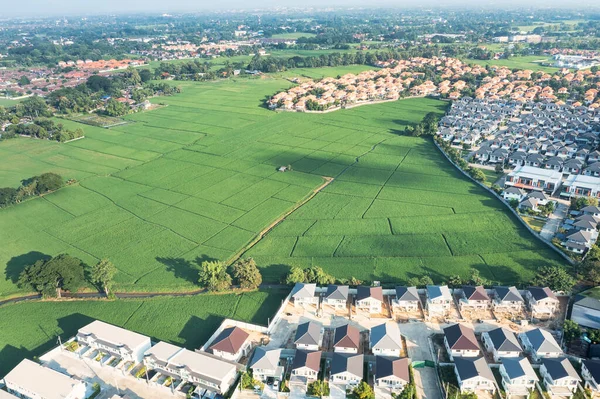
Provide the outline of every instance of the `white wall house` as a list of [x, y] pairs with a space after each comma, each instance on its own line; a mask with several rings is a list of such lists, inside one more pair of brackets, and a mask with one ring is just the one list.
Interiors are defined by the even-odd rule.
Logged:
[[409, 370], [410, 360], [407, 358], [397, 359], [399, 358], [380, 356], [376, 356], [375, 383], [378, 387], [390, 389], [397, 393], [401, 392], [410, 380]]
[[590, 389], [595, 392], [600, 392], [600, 360], [584, 360], [582, 363], [582, 369], [581, 367], [582, 376], [585, 381], [585, 387]]
[[454, 324], [443, 329], [444, 333], [444, 343], [450, 358], [452, 360], [459, 357], [476, 357], [480, 355], [480, 349], [473, 330], [461, 324]]
[[550, 394], [565, 397], [571, 397], [577, 389], [577, 385], [581, 380], [568, 358], [560, 357], [562, 358], [543, 359], [540, 368], [540, 374], [542, 377], [543, 382]]
[[85, 399], [93, 392], [83, 381], [75, 379], [69, 376], [29, 360], [24, 359], [4, 377], [4, 382], [9, 393], [13, 394], [18, 397], [33, 399]]
[[494, 393], [496, 389], [495, 384], [495, 379], [485, 360], [483, 357], [475, 358], [463, 358], [455, 358], [455, 372], [460, 390], [464, 393], [475, 393], [478, 391], [485, 391]]
[[291, 295], [291, 299], [295, 307], [310, 306], [317, 306], [319, 302], [319, 297], [315, 295], [316, 284], [301, 283], [296, 283], [292, 290]]
[[121, 358], [127, 361], [142, 362], [145, 353], [151, 346], [151, 341], [149, 337], [97, 320], [79, 329], [76, 338], [77, 342], [82, 345], [86, 345], [92, 348]]
[[300, 350], [311, 351], [317, 351], [322, 344], [323, 334], [323, 330], [321, 326], [315, 322], [311, 321], [300, 324], [297, 329], [294, 341], [296, 348]]
[[430, 285], [426, 287], [427, 299], [427, 310], [431, 313], [442, 314], [451, 309], [453, 301], [452, 296], [447, 286], [434, 286]]
[[215, 338], [208, 349], [215, 355], [224, 359], [236, 362], [243, 356], [247, 355], [251, 348], [251, 343], [248, 339], [249, 335], [247, 332], [236, 326], [226, 328]]
[[311, 352], [302, 350], [297, 350], [291, 368], [291, 375], [295, 377], [302, 377], [309, 381], [316, 380], [320, 369], [321, 353], [320, 351], [315, 351]]
[[515, 334], [511, 331], [505, 328], [497, 328], [490, 331], [482, 333], [482, 337], [485, 348], [488, 352], [492, 353], [494, 360], [497, 361], [504, 358], [509, 358], [520, 357], [522, 349]]
[[358, 353], [360, 342], [360, 331], [355, 327], [349, 324], [336, 327], [334, 333], [334, 338], [333, 342], [334, 352], [343, 353], [350, 353], [354, 354]]
[[253, 377], [258, 380], [263, 382], [267, 380], [267, 378], [273, 378], [276, 380], [281, 381], [283, 376], [283, 368], [280, 364], [281, 348], [273, 349], [268, 349], [264, 347], [257, 347], [254, 353], [251, 361], [248, 366], [253, 372]]
[[589, 176], [578, 174], [570, 174], [565, 180], [562, 185], [562, 189], [560, 195], [567, 198], [574, 197], [588, 197], [599, 198], [600, 192], [600, 177]]
[[495, 286], [494, 289], [494, 298], [492, 302], [492, 306], [495, 311], [500, 312], [520, 312], [524, 307], [525, 303], [524, 299], [516, 287], [512, 286]]
[[334, 353], [331, 364], [331, 382], [338, 384], [343, 384], [347, 386], [354, 386], [360, 383], [363, 378], [364, 355], [348, 354]]
[[371, 328], [369, 338], [370, 348], [374, 355], [399, 357], [402, 349], [402, 341], [400, 331], [397, 324], [393, 323], [384, 323]]
[[356, 302], [356, 306], [358, 310], [368, 313], [372, 314], [381, 313], [383, 301], [383, 292], [381, 287], [377, 287], [357, 286]]
[[547, 287], [529, 287], [526, 292], [526, 297], [528, 305], [534, 317], [542, 318], [551, 317], [557, 312], [559, 305], [559, 301], [553, 292]]
[[562, 355], [562, 351], [559, 345], [554, 338], [548, 331], [537, 328], [518, 335], [520, 339], [524, 350], [530, 353], [533, 360], [535, 361], [539, 361], [544, 358], [556, 358]]
[[346, 309], [348, 305], [349, 291], [349, 286], [333, 285], [329, 285], [323, 300], [323, 303], [337, 309]]
[[405, 311], [417, 311], [419, 307], [420, 298], [416, 287], [412, 287], [398, 286], [396, 289], [396, 297], [393, 302], [393, 306], [396, 310]]
[[487, 292], [483, 286], [463, 286], [462, 291], [462, 295], [460, 299], [459, 304], [461, 311], [472, 310], [484, 310], [489, 308], [491, 303], [490, 298]]
[[528, 359], [524, 357], [518, 357], [514, 358], [504, 358], [499, 369], [504, 389], [508, 395], [523, 396], [529, 396], [530, 392], [535, 388], [535, 383], [539, 380]]
[[555, 192], [561, 183], [562, 177], [561, 172], [555, 170], [529, 166], [520, 166], [517, 167], [507, 175], [505, 182], [505, 188], [511, 187], [515, 187], [527, 190], [545, 191], [551, 194]]

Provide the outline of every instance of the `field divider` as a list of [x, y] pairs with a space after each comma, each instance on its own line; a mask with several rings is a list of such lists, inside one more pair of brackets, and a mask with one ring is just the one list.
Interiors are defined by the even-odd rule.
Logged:
[[236, 253], [225, 262], [228, 266], [237, 261], [246, 252], [252, 248], [262, 240], [262, 238], [287, 217], [304, 205], [332, 182], [335, 181], [333, 177], [322, 176], [325, 182], [315, 189], [314, 189], [312, 193], [278, 218], [268, 226], [260, 232], [257, 235], [251, 242]]

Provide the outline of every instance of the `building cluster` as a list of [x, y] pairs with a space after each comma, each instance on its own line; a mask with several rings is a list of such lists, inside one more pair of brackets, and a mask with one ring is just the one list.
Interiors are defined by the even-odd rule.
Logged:
[[140, 59], [133, 60], [129, 59], [117, 60], [113, 59], [109, 60], [101, 60], [95, 61], [88, 59], [84, 60], [68, 61], [61, 61], [57, 63], [60, 68], [66, 68], [70, 67], [82, 70], [91, 70], [97, 72], [105, 72], [125, 69], [131, 66], [135, 67], [147, 64], [144, 60]]
[[[522, 103], [537, 101], [548, 101], [561, 105], [565, 104], [564, 98], [575, 97], [574, 107], [585, 105], [591, 108], [600, 108], [600, 101], [596, 82], [600, 75], [600, 71], [593, 73], [589, 68], [572, 72], [565, 68], [553, 74], [528, 70], [512, 70], [506, 67], [493, 66], [489, 70], [482, 66], [467, 64], [455, 58], [438, 57], [428, 58], [418, 57], [406, 60], [394, 60], [377, 62], [376, 66], [382, 68], [376, 71], [366, 71], [359, 74], [347, 74], [339, 78], [326, 78], [319, 81], [307, 80], [288, 90], [274, 95], [268, 102], [269, 108], [293, 111], [305, 111], [314, 109], [306, 104], [315, 103], [323, 110], [348, 105], [385, 100], [393, 100], [406, 96], [440, 96], [451, 99], [459, 99], [467, 91], [473, 91], [475, 98], [490, 100], [511, 100]], [[430, 80], [426, 80], [424, 71], [433, 69], [441, 81], [437, 84]], [[575, 94], [571, 96], [570, 86], [583, 86], [587, 89], [583, 95]], [[476, 84], [467, 84], [466, 74], [477, 79]], [[555, 90], [556, 85], [562, 86]]]
[[591, 67], [600, 65], [600, 57], [596, 56], [576, 55], [571, 55], [557, 54], [552, 57], [553, 61], [553, 66], [560, 68], [579, 69], [591, 68]]

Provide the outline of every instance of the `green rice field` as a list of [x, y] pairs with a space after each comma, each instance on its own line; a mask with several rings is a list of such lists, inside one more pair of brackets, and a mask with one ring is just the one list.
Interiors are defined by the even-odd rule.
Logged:
[[138, 299], [111, 301], [30, 302], [0, 307], [0, 318], [4, 325], [11, 328], [0, 328], [0, 376], [3, 376], [25, 357], [30, 358], [38, 356], [55, 347], [59, 336], [65, 341], [76, 334], [77, 330], [96, 319], [105, 321], [151, 337], [153, 341], [163, 340], [192, 350], [200, 348], [219, 326], [224, 318], [228, 318], [260, 324], [267, 325], [269, 317], [273, 316], [288, 292], [275, 290], [267, 293], [262, 291], [239, 294], [211, 295], [205, 294], [188, 297], [166, 297], [150, 299]]
[[[41, 257], [66, 252], [91, 264], [107, 256], [118, 268], [116, 291], [175, 292], [196, 289], [198, 264], [207, 259], [228, 260], [245, 248], [260, 232], [308, 196], [330, 176], [336, 180], [291, 215], [244, 255], [255, 257], [267, 282], [276, 282], [294, 265], [318, 265], [337, 276], [396, 283], [426, 272], [439, 282], [454, 274], [467, 275], [471, 267], [479, 268], [484, 276], [503, 283], [527, 281], [540, 264], [559, 263], [557, 256], [523, 229], [496, 200], [455, 171], [428, 140], [402, 136], [403, 127], [420, 121], [427, 112], [443, 113], [447, 103], [431, 99], [410, 99], [323, 114], [277, 113], [264, 108], [264, 99], [292, 84], [281, 78], [268, 77], [204, 83], [182, 82], [183, 94], [154, 99], [169, 106], [125, 117], [131, 124], [106, 129], [64, 121], [68, 127], [83, 126], [86, 138], [66, 144], [21, 138], [0, 142], [0, 186], [17, 186], [22, 179], [45, 172], [56, 172], [79, 183], [45, 196], [0, 211], [0, 298], [21, 294], [15, 283], [24, 266]], [[321, 68], [312, 73], [338, 74], [338, 68]], [[281, 173], [276, 168], [291, 164], [293, 171]]]

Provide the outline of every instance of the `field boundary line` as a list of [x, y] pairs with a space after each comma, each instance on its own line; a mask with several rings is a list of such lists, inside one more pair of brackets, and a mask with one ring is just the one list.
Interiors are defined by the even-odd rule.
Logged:
[[441, 235], [452, 257], [454, 257], [455, 256], [450, 246], [444, 233], [441, 233]]
[[286, 218], [308, 202], [332, 182], [335, 181], [333, 177], [321, 176], [325, 181], [321, 185], [314, 189], [312, 193], [278, 218], [268, 226], [258, 233], [258, 235], [247, 245], [241, 249], [225, 262], [229, 266], [239, 259], [246, 252], [251, 249], [262, 240], [263, 237]]

